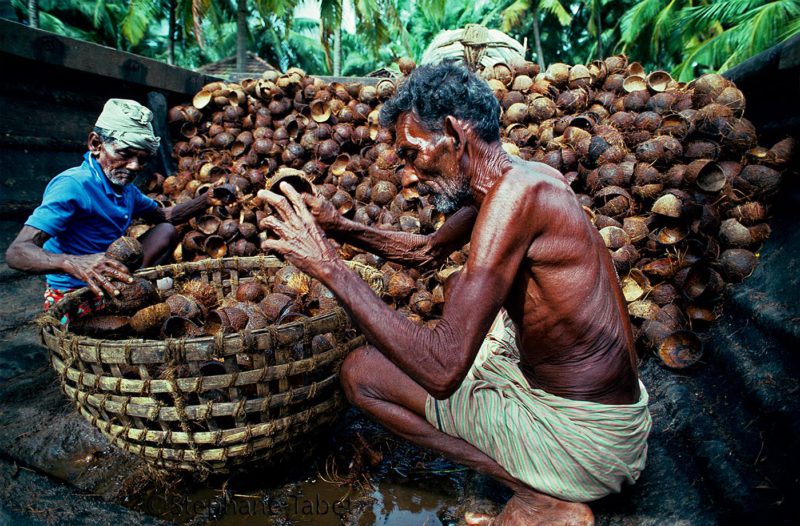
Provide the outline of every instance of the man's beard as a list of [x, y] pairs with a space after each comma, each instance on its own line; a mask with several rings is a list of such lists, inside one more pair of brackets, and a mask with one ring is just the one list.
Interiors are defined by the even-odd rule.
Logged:
[[473, 195], [468, 183], [465, 182], [457, 186], [453, 186], [442, 184], [440, 180], [438, 185], [442, 188], [442, 192], [434, 192], [431, 198], [431, 202], [440, 213], [447, 214], [452, 213], [460, 209], [472, 200]]
[[[112, 184], [116, 186], [123, 187], [129, 184], [133, 181], [130, 172], [124, 170], [120, 171], [119, 170], [115, 170], [108, 174], [108, 178]], [[118, 171], [120, 175], [117, 175]]]

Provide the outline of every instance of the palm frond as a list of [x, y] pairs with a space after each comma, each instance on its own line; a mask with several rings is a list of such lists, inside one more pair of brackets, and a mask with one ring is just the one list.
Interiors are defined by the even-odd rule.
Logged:
[[684, 31], [691, 33], [703, 33], [712, 25], [718, 23], [725, 25], [731, 25], [740, 22], [748, 12], [764, 4], [770, 0], [722, 0], [711, 2], [707, 4], [684, 8], [680, 11], [679, 22], [682, 26]]
[[147, 31], [151, 21], [157, 19], [162, 11], [162, 5], [160, 0], [131, 0], [129, 4], [127, 12], [121, 23], [120, 28], [122, 34], [131, 45], [137, 45], [145, 35]]
[[620, 20], [621, 40], [625, 45], [623, 49], [636, 42], [642, 30], [653, 22], [662, 8], [664, 0], [643, 0], [634, 5], [632, 8], [624, 13]]
[[506, 32], [510, 31], [521, 24], [524, 15], [531, 9], [530, 0], [516, 0], [511, 5], [502, 12], [502, 30]]
[[800, 33], [800, 16], [791, 21], [784, 31], [780, 36], [780, 40], [784, 41]]
[[653, 24], [652, 34], [650, 39], [651, 47], [651, 53], [654, 57], [658, 55], [660, 44], [664, 41], [668, 41], [669, 35], [677, 25], [675, 15], [676, 0], [670, 0], [670, 2], [662, 9], [658, 13]]
[[555, 16], [558, 21], [562, 26], [566, 26], [570, 24], [572, 17], [563, 6], [559, 0], [539, 0], [539, 9], [550, 13]]

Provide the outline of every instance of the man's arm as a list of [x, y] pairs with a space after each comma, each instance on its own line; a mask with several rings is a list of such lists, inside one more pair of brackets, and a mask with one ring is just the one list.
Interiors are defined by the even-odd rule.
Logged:
[[434, 233], [427, 235], [412, 234], [404, 232], [384, 230], [362, 224], [342, 217], [328, 201], [308, 196], [305, 200], [317, 222], [330, 236], [342, 243], [347, 243], [395, 262], [407, 265], [428, 265], [438, 263], [468, 242], [478, 214], [474, 207], [466, 207], [459, 210], [446, 220], [444, 224]]
[[156, 208], [153, 211], [142, 216], [145, 221], [155, 224], [166, 222], [176, 225], [184, 223], [193, 217], [203, 213], [208, 207], [232, 202], [235, 198], [235, 192], [231, 185], [222, 185], [182, 203], [165, 208]]
[[472, 235], [470, 256], [445, 306], [442, 318], [433, 330], [418, 326], [384, 304], [363, 281], [348, 269], [325, 240], [324, 234], [314, 223], [296, 193], [284, 191], [292, 200], [292, 205], [278, 197], [270, 198], [270, 204], [276, 207], [284, 218], [282, 223], [273, 217], [269, 220], [282, 239], [269, 241], [268, 245], [284, 254], [291, 263], [320, 280], [333, 291], [371, 342], [393, 362], [437, 399], [448, 398], [462, 382], [491, 324], [505, 300], [528, 248], [538, 232], [531, 202], [534, 198], [524, 185], [505, 176], [487, 196]]
[[79, 256], [75, 255], [57, 254], [46, 251], [42, 247], [50, 236], [41, 230], [25, 225], [6, 251], [6, 261], [9, 267], [31, 274], [65, 273], [85, 282], [96, 294], [101, 295], [105, 291], [113, 295], [120, 294], [115, 289], [109, 277], [119, 281], [128, 281], [132, 279], [126, 267], [122, 264], [107, 257], [103, 253]]

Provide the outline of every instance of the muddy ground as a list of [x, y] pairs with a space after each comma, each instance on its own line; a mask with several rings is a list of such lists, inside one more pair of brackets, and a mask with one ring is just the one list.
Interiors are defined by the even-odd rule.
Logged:
[[[200, 481], [172, 474], [154, 473], [139, 459], [114, 448], [78, 414], [61, 392], [57, 378], [48, 364], [46, 351], [38, 342], [34, 318], [40, 308], [43, 280], [10, 271], [3, 260], [4, 251], [22, 223], [3, 220], [0, 224], [0, 524], [158, 524], [162, 521], [182, 524], [367, 525], [428, 525], [459, 524], [465, 510], [498, 511], [510, 493], [489, 479], [397, 439], [353, 408], [327, 433], [318, 436], [312, 451], [298, 451], [280, 466], [253, 466], [250, 472]], [[756, 520], [788, 525], [796, 515], [797, 461], [794, 452], [797, 422], [797, 369], [779, 364], [769, 373], [773, 386], [759, 369], [735, 372], [741, 359], [729, 364], [731, 352], [758, 357], [765, 345], [745, 322], [736, 314], [724, 317], [706, 338], [707, 360], [699, 369], [677, 375], [658, 366], [651, 357], [644, 357], [640, 371], [650, 392], [654, 424], [647, 467], [637, 485], [591, 505], [600, 525], [735, 524]], [[750, 371], [755, 379], [737, 379]]]

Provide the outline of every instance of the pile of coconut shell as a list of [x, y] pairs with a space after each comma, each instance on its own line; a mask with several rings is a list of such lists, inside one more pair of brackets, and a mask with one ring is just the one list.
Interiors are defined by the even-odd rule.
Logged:
[[[553, 64], [542, 73], [532, 62], [513, 68], [501, 63], [481, 72], [502, 105], [501, 134], [505, 149], [511, 154], [550, 165], [565, 174], [610, 251], [618, 273], [639, 344], [656, 352], [668, 367], [684, 367], [698, 360], [702, 346], [695, 332], [704, 330], [719, 314], [725, 284], [742, 281], [756, 267], [758, 246], [769, 236], [768, 205], [795, 148], [790, 138], [768, 148], [757, 145], [755, 128], [744, 116], [745, 96], [720, 75], [705, 75], [688, 84], [674, 81], [666, 71], [645, 72], [639, 64], [617, 55], [585, 65]], [[279, 181], [304, 179], [348, 218], [377, 227], [426, 234], [438, 228], [446, 218], [432, 206], [425, 185], [403, 189], [396, 174], [400, 162], [394, 150], [392, 132], [377, 125], [381, 104], [395, 93], [395, 81], [384, 79], [373, 85], [326, 83], [293, 67], [284, 73], [266, 72], [262, 78], [237, 84], [217, 82], [205, 86], [191, 102], [169, 110], [177, 172], [165, 179], [159, 175], [149, 183], [150, 196], [166, 204], [180, 203], [222, 182], [235, 185], [238, 199], [231, 205], [213, 207], [182, 230], [182, 242], [173, 254], [176, 261], [258, 253], [260, 241], [273, 236], [263, 221], [272, 212], [256, 192]], [[346, 245], [340, 248], [341, 255], [379, 268], [386, 278], [386, 302], [417, 322], [432, 325], [441, 312], [445, 279], [467, 259], [469, 246], [452, 254], [443, 268], [427, 272], [402, 267]], [[415, 65], [404, 59], [400, 68], [406, 76]]]
[[[158, 288], [154, 281], [138, 277], [129, 282], [112, 282], [119, 295], [110, 296], [105, 307], [98, 314], [77, 319], [69, 325], [72, 332], [91, 337], [117, 339], [124, 337], [153, 338], [188, 338], [206, 335], [228, 334], [246, 330], [255, 330], [319, 315], [338, 307], [338, 301], [329, 289], [291, 265], [286, 265], [276, 269], [265, 269], [232, 289], [228, 295], [222, 297], [214, 286], [203, 280], [193, 278], [177, 281], [169, 278], [163, 288]], [[107, 256], [126, 265], [131, 272], [140, 268], [143, 257], [142, 247], [136, 239], [126, 236], [115, 241], [106, 252]]]

